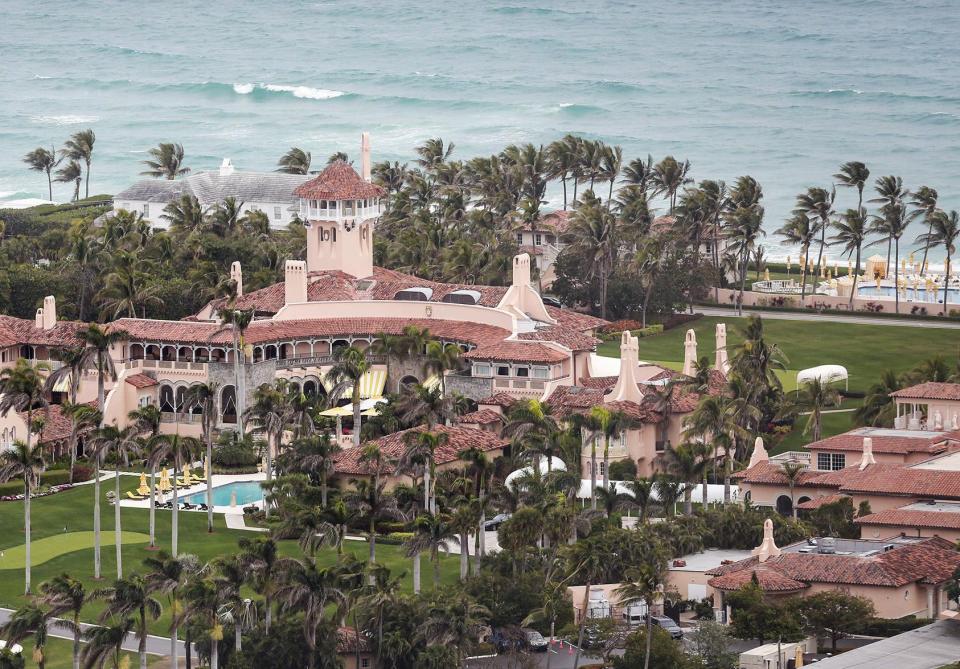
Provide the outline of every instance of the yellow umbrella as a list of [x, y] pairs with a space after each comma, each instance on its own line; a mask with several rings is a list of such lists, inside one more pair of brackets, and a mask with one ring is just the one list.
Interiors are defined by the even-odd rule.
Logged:
[[191, 485], [191, 473], [189, 464], [184, 464], [182, 470], [183, 480], [185, 485]]
[[877, 288], [880, 288], [881, 286], [881, 280], [880, 276], [877, 276], [876, 279], [876, 284]]
[[172, 486], [171, 485], [169, 478], [168, 470], [166, 468], [162, 468], [160, 474], [160, 478], [158, 483], [158, 487], [161, 492], [165, 492], [170, 490]]
[[764, 280], [768, 282], [770, 281], [770, 273], [768, 268], [765, 268], [764, 273]]
[[141, 473], [139, 486], [136, 492], [141, 495], [146, 495], [150, 493], [150, 489], [147, 483], [147, 477], [145, 473]]
[[799, 668], [803, 666], [804, 661], [803, 646], [799, 644], [796, 647], [795, 663], [795, 667]]

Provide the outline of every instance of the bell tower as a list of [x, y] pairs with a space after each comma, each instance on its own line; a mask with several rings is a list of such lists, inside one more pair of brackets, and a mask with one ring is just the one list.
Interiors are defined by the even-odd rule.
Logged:
[[307, 271], [341, 271], [358, 278], [371, 277], [373, 270], [373, 239], [375, 224], [382, 211], [382, 200], [386, 190], [370, 182], [370, 158], [368, 133], [362, 133], [362, 161], [364, 177], [357, 173], [351, 165], [341, 160], [331, 163], [315, 178], [299, 186], [294, 192], [300, 199], [300, 218], [305, 222], [307, 235]]

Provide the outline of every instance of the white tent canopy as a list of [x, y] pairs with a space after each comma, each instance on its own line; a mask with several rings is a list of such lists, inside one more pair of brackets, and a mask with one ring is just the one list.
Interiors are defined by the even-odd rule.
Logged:
[[797, 383], [798, 387], [804, 383], [808, 383], [816, 379], [823, 383], [827, 383], [843, 379], [848, 387], [848, 373], [846, 368], [840, 365], [821, 365], [814, 367], [802, 370], [797, 375]]
[[[708, 503], [721, 503], [724, 499], [724, 484], [707, 484], [707, 495]], [[580, 489], [577, 496], [580, 500], [591, 500], [591, 480], [582, 478]], [[702, 502], [703, 489], [700, 483], [692, 487], [692, 500], [696, 503]], [[630, 489], [629, 482], [623, 481], [611, 481], [616, 487], [618, 493], [629, 493]], [[739, 497], [739, 487], [731, 484], [730, 492], [732, 501], [737, 501]], [[655, 488], [650, 495], [653, 500], [660, 501]], [[602, 477], [597, 477], [597, 487], [602, 489], [603, 483]], [[682, 501], [682, 495], [679, 501]]]

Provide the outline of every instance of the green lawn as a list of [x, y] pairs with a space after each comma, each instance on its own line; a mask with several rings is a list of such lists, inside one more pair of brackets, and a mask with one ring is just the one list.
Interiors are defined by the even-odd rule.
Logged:
[[[796, 371], [822, 364], [840, 364], [848, 369], [850, 391], [865, 392], [887, 368], [900, 373], [911, 369], [924, 359], [940, 354], [950, 358], [956, 355], [960, 334], [955, 330], [948, 329], [855, 324], [830, 322], [826, 319], [807, 321], [782, 320], [767, 318], [763, 320], [767, 341], [779, 345], [787, 359], [788, 371], [779, 374], [786, 391], [796, 390]], [[639, 339], [639, 358], [676, 369], [682, 368], [685, 331], [691, 327], [696, 331], [699, 355], [714, 359], [716, 323], [727, 323], [728, 352], [732, 355], [734, 349], [742, 340], [738, 332], [745, 320], [733, 317], [704, 317], [687, 326], [682, 326], [658, 335]], [[852, 429], [852, 413], [826, 415], [822, 434], [826, 437]], [[795, 429], [773, 451], [800, 450], [811, 439], [802, 435], [803, 416]], [[619, 358], [619, 339], [601, 344], [598, 353]], [[844, 409], [855, 405], [860, 401], [851, 399], [844, 403]]]
[[[95, 543], [95, 534], [91, 530], [81, 532], [67, 532], [63, 534], [43, 538], [31, 542], [31, 565], [35, 567], [57, 557], [87, 548], [92, 549]], [[25, 561], [26, 545], [22, 544], [2, 551], [4, 555], [0, 555], [0, 570], [22, 569]], [[149, 542], [149, 535], [136, 532], [121, 531], [121, 544], [143, 544]], [[115, 533], [111, 532], [102, 537], [102, 545], [115, 546]]]
[[[72, 669], [72, 640], [49, 637], [45, 649], [45, 669]], [[33, 648], [32, 639], [28, 639], [22, 643], [24, 648], [23, 655], [25, 659], [25, 669], [34, 669], [38, 666], [32, 659]], [[163, 662], [159, 656], [148, 656], [148, 668], [169, 666], [169, 661]], [[129, 667], [138, 667], [138, 659], [135, 653], [123, 652], [120, 657], [129, 657]]]
[[[86, 540], [93, 527], [93, 485], [84, 485], [71, 490], [32, 500], [32, 531], [34, 550], [48, 551], [47, 546], [55, 547], [31, 570], [34, 589], [43, 581], [63, 571], [83, 580], [90, 591], [110, 585], [116, 574], [115, 550], [112, 544], [114, 509], [103, 499], [101, 504], [103, 540], [101, 552], [103, 581], [93, 580], [93, 548]], [[4, 554], [4, 563], [19, 554], [19, 565], [5, 566], [0, 577], [0, 607], [16, 608], [24, 603], [23, 590], [23, 507], [22, 502], [0, 502], [0, 549]], [[242, 537], [256, 537], [254, 532], [226, 529], [222, 515], [215, 515], [215, 530], [211, 535], [206, 532], [206, 513], [180, 511], [179, 516], [179, 551], [196, 555], [204, 561], [237, 553], [237, 542]], [[122, 527], [134, 543], [123, 543], [124, 574], [142, 570], [142, 559], [153, 554], [146, 549], [148, 534], [148, 511], [144, 509], [122, 508]], [[399, 545], [377, 545], [377, 560], [396, 573], [405, 573], [405, 588], [412, 590], [410, 560], [403, 556]], [[169, 549], [171, 510], [157, 512], [157, 537], [160, 548]], [[442, 578], [445, 583], [455, 582], [458, 572], [458, 556], [442, 556]], [[342, 550], [365, 560], [368, 552], [367, 542], [347, 541]], [[282, 541], [282, 554], [293, 556], [303, 555], [295, 541]], [[166, 612], [164, 616], [150, 627], [153, 633], [165, 635], [170, 618]], [[317, 556], [320, 563], [330, 564], [337, 560], [334, 549], [323, 549]], [[85, 610], [84, 620], [93, 623], [102, 606], [94, 603]], [[126, 476], [122, 480], [122, 490], [135, 489], [139, 483], [138, 477]], [[423, 585], [430, 588], [432, 570], [425, 563]], [[103, 495], [114, 488], [110, 480], [100, 488]]]

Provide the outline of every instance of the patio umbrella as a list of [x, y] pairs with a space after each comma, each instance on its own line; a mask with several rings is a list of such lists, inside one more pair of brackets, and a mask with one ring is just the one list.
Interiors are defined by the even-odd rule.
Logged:
[[172, 486], [170, 482], [168, 471], [166, 468], [162, 468], [160, 474], [160, 478], [158, 482], [158, 487], [161, 492], [166, 492], [171, 490]]
[[145, 473], [141, 473], [139, 486], [136, 492], [141, 495], [146, 495], [150, 493], [150, 489], [147, 483], [147, 478]]
[[803, 646], [799, 644], [796, 646], [795, 665], [793, 665], [797, 668], [804, 666]]

